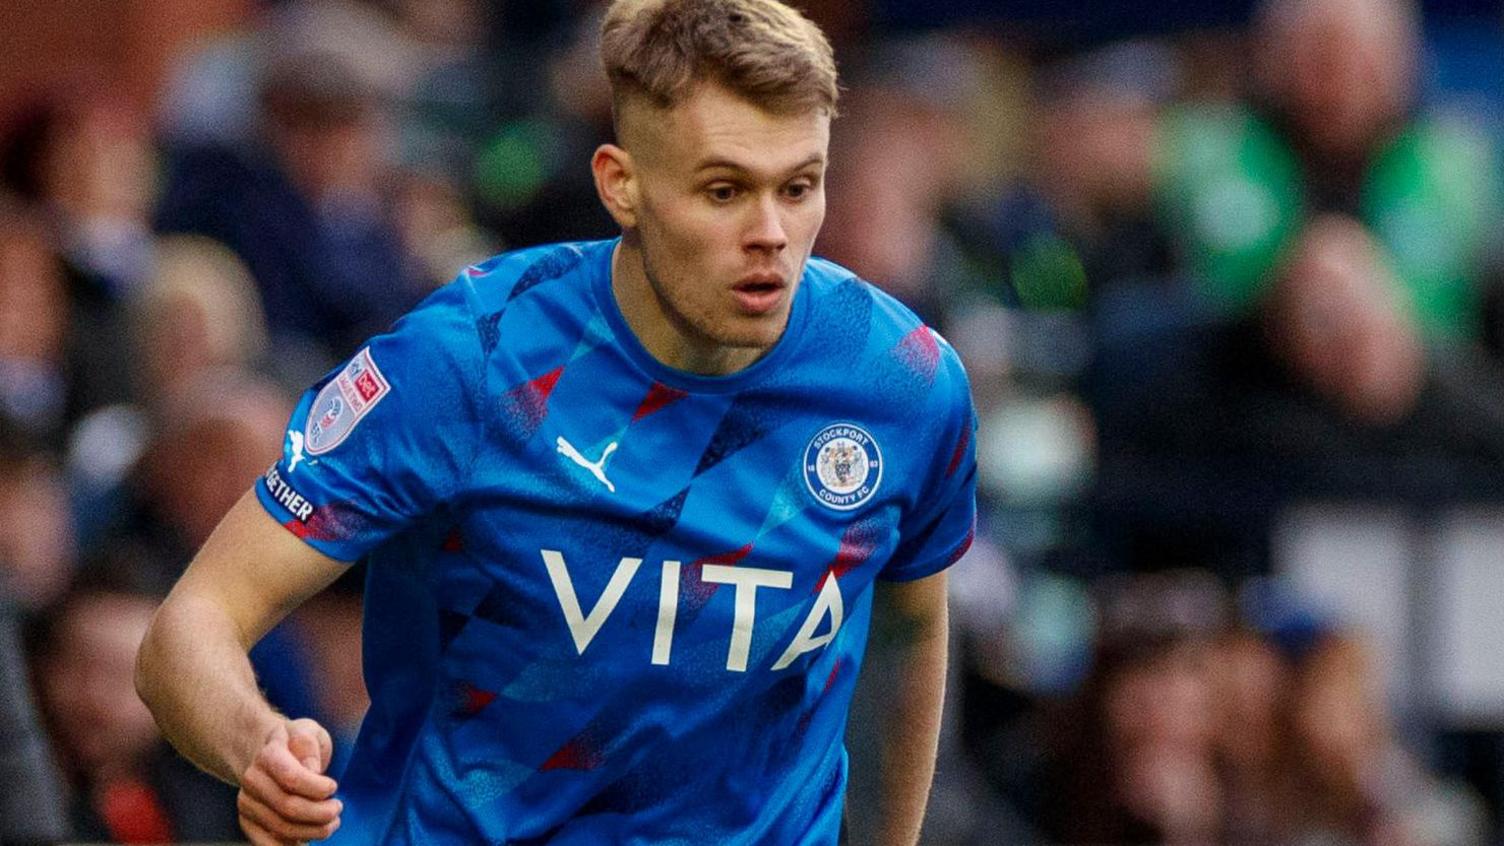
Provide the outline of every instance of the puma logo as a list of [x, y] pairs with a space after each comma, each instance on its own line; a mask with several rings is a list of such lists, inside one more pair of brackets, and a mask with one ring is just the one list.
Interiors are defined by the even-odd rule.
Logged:
[[557, 451], [577, 464], [591, 472], [610, 492], [615, 493], [614, 484], [605, 476], [604, 467], [608, 459], [618, 447], [618, 442], [612, 442], [605, 447], [598, 461], [592, 462], [588, 460], [569, 442], [562, 435], [556, 439]]
[[289, 430], [288, 435], [290, 444], [291, 456], [289, 460], [288, 469], [289, 473], [294, 471], [299, 462], [305, 460], [304, 449], [304, 438], [303, 433], [295, 430]]

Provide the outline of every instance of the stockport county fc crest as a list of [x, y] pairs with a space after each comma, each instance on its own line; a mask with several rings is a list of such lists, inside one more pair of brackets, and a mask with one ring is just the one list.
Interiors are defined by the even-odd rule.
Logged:
[[881, 453], [875, 440], [865, 429], [851, 424], [840, 423], [826, 426], [808, 443], [804, 458], [804, 475], [807, 486], [813, 496], [827, 507], [844, 511], [855, 509], [871, 499], [881, 482], [883, 470]]

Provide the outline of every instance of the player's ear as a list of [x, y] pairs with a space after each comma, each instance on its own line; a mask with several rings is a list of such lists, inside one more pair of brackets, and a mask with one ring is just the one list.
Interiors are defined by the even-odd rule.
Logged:
[[626, 150], [613, 144], [604, 144], [596, 150], [591, 163], [594, 180], [598, 195], [608, 212], [623, 229], [635, 228], [637, 221], [638, 197], [638, 179], [635, 162]]

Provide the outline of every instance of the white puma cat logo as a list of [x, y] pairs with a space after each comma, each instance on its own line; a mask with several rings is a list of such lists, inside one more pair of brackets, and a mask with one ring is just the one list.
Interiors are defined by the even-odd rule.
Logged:
[[598, 461], [592, 462], [588, 460], [569, 442], [562, 435], [556, 439], [557, 451], [582, 467], [588, 470], [611, 492], [615, 492], [614, 484], [605, 475], [604, 466], [609, 458], [618, 446], [618, 442], [612, 442], [605, 447]]
[[304, 437], [302, 432], [294, 430], [289, 430], [288, 434], [291, 450], [291, 457], [289, 461], [288, 468], [289, 473], [294, 471], [299, 462], [305, 460], [304, 449]]

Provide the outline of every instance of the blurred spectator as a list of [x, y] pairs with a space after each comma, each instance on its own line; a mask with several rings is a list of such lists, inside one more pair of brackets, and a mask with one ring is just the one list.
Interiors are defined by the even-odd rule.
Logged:
[[125, 478], [147, 447], [154, 422], [169, 417], [168, 407], [177, 395], [215, 370], [260, 368], [291, 383], [299, 368], [279, 358], [270, 360], [265, 324], [252, 280], [241, 262], [227, 248], [199, 236], [165, 236], [157, 241], [153, 271], [124, 304], [131, 354], [118, 356], [129, 361], [133, 402], [112, 404], [93, 411], [75, 425], [68, 443], [66, 462], [73, 496], [80, 509], [80, 535], [86, 544], [94, 542], [116, 517], [123, 504]]
[[588, 160], [597, 146], [613, 139], [610, 93], [599, 58], [600, 21], [605, 7], [599, 6], [575, 20], [559, 48], [537, 56], [537, 45], [518, 45], [495, 71], [504, 94], [488, 132], [476, 147], [469, 181], [473, 186], [480, 219], [513, 247], [562, 240], [615, 237], [618, 229], [601, 206], [590, 171], [577, 165]]
[[73, 279], [73, 296], [91, 304], [121, 299], [148, 274], [151, 264], [150, 216], [156, 193], [156, 156], [147, 121], [122, 98], [93, 92], [61, 92], [32, 106], [11, 130], [2, 159], [7, 186], [28, 202], [38, 205], [50, 218]]
[[423, 284], [436, 287], [451, 281], [460, 269], [501, 251], [490, 234], [480, 228], [474, 220], [459, 189], [446, 178], [419, 172], [406, 175], [395, 200], [395, 220], [403, 242], [414, 258]]
[[25, 844], [62, 841], [68, 835], [61, 783], [52, 760], [50, 747], [38, 726], [22, 650], [18, 615], [0, 593], [0, 783], [6, 787], [0, 794], [0, 843]]
[[1061, 712], [1051, 779], [1047, 779], [1046, 828], [1056, 841], [1074, 843], [1370, 844], [1374, 846], [1482, 843], [1485, 831], [1480, 805], [1468, 791], [1435, 779], [1401, 748], [1361, 643], [1352, 636], [1301, 616], [1278, 623], [1289, 628], [1268, 633], [1226, 625], [1226, 595], [1208, 573], [1178, 571], [1107, 579], [1098, 585], [1100, 627], [1092, 670], [1070, 704]]
[[277, 355], [302, 356], [312, 347], [331, 360], [347, 354], [360, 339], [383, 330], [424, 292], [415, 263], [403, 248], [386, 202], [394, 186], [381, 143], [382, 109], [367, 85], [347, 64], [331, 54], [313, 54], [280, 59], [268, 70], [260, 95], [265, 150], [237, 151], [222, 147], [185, 148], [173, 156], [157, 222], [164, 231], [202, 234], [226, 244], [240, 256], [257, 282]]
[[1215, 705], [1215, 743], [1224, 791], [1224, 839], [1231, 844], [1254, 844], [1278, 842], [1283, 831], [1283, 810], [1285, 735], [1282, 721], [1289, 689], [1287, 661], [1259, 632], [1234, 627], [1215, 641], [1209, 666]]
[[[523, 43], [501, 28], [501, 8], [478, 0], [389, 0], [395, 26], [404, 46], [408, 64], [400, 68], [402, 75], [392, 93], [396, 106], [397, 160], [405, 167], [448, 182], [469, 178], [477, 153], [500, 117], [518, 113], [520, 101], [534, 106], [538, 70], [544, 63], [537, 58], [541, 45]], [[357, 43], [357, 49], [368, 54], [365, 43]], [[506, 80], [508, 84], [494, 85], [493, 80]]]
[[[1183, 77], [1179, 56], [1167, 43], [1136, 41], [1110, 46], [1048, 66], [1039, 86], [1032, 137], [1037, 166], [1033, 179], [1072, 236], [1100, 250], [1108, 229], [1122, 225], [1141, 212], [1152, 188], [1154, 123], [1162, 107], [1176, 94]], [[1108, 272], [1121, 272], [1121, 260], [1114, 257], [1100, 268]], [[1143, 245], [1123, 244], [1125, 249]]]
[[[259, 91], [274, 83], [278, 68], [301, 57], [321, 55], [345, 67], [379, 105], [380, 159], [402, 171], [386, 200], [397, 205], [394, 220], [424, 282], [441, 283], [451, 280], [458, 269], [499, 251], [488, 234], [474, 226], [469, 207], [476, 175], [489, 176], [492, 169], [477, 166], [498, 123], [539, 108], [543, 69], [552, 57], [547, 44], [521, 43], [501, 26], [501, 10], [480, 0], [294, 0], [265, 9], [256, 27], [209, 41], [180, 60], [164, 92], [163, 134], [174, 149], [221, 148], [250, 150], [265, 143], [256, 106]], [[499, 33], [506, 49], [486, 49]]]
[[265, 322], [252, 280], [244, 265], [225, 247], [200, 236], [165, 236], [158, 242], [156, 267], [149, 281], [130, 302], [131, 332], [138, 353], [136, 395], [145, 399], [149, 406], [160, 407], [206, 374], [222, 368], [254, 369], [262, 364], [269, 347]]
[[47, 231], [34, 219], [0, 197], [0, 415], [36, 438], [55, 444], [61, 440], [68, 397], [66, 357], [69, 306], [63, 279]]
[[0, 594], [27, 611], [34, 611], [52, 601], [67, 586], [72, 574], [76, 549], [67, 492], [61, 475], [51, 455], [33, 446], [24, 435], [0, 420]]
[[252, 376], [231, 369], [204, 373], [199, 380], [174, 394], [160, 422], [159, 434], [148, 449], [141, 468], [149, 496], [162, 507], [161, 515], [191, 550], [201, 547], [220, 518], [276, 457], [282, 438], [283, 424], [292, 411], [278, 390]]
[[1213, 695], [1209, 666], [1210, 644], [1224, 621], [1225, 598], [1218, 585], [1206, 574], [1174, 573], [1131, 577], [1101, 584], [1099, 639], [1093, 669], [1061, 723], [1058, 783], [1048, 826], [1060, 842], [1201, 844], [1220, 837], [1224, 798], [1215, 763]]
[[181, 573], [191, 555], [205, 541], [222, 516], [276, 458], [291, 405], [273, 385], [245, 371], [223, 369], [203, 372], [164, 399], [154, 418], [156, 428], [133, 473], [134, 508], [110, 542], [131, 541], [154, 551], [153, 557], [162, 562], [167, 586]]
[[1099, 526], [1122, 560], [1143, 568], [1167, 561], [1210, 565], [1232, 578], [1268, 570], [1270, 524], [1288, 503], [1311, 497], [1379, 498], [1429, 502], [1492, 490], [1504, 456], [1504, 371], [1484, 353], [1484, 304], [1501, 277], [1491, 258], [1501, 183], [1494, 144], [1466, 115], [1417, 107], [1414, 82], [1419, 46], [1415, 10], [1402, 0], [1270, 0], [1259, 7], [1251, 43], [1252, 65], [1242, 103], [1196, 103], [1135, 111], [1137, 148], [1110, 161], [1130, 172], [1148, 162], [1150, 191], [1135, 200], [1151, 228], [1123, 223], [1105, 240], [1128, 244], [1158, 240], [1166, 249], [1108, 248], [1110, 272], [1097, 277], [1095, 308], [1100, 347], [1087, 383], [1100, 431]]
[[1267, 311], [1267, 325], [1273, 349], [1320, 394], [1329, 398], [1349, 416], [1369, 423], [1389, 423], [1404, 417], [1416, 403], [1423, 377], [1424, 352], [1415, 326], [1406, 315], [1399, 283], [1384, 262], [1381, 248], [1362, 225], [1347, 216], [1328, 214], [1314, 219], [1290, 248], [1290, 254], [1274, 284]]
[[70, 812], [74, 838], [131, 844], [203, 840], [222, 841], [239, 839], [233, 789], [196, 770], [166, 745], [134, 688], [135, 654], [160, 597], [142, 587], [127, 561], [118, 558], [93, 571], [44, 616], [35, 654], [35, 665], [44, 712], [71, 788]]
[[1476, 799], [1464, 791], [1436, 782], [1398, 745], [1365, 649], [1356, 637], [1333, 631], [1317, 641], [1295, 664], [1284, 714], [1289, 743], [1284, 760], [1291, 782], [1287, 802], [1281, 803], [1283, 823], [1289, 826], [1280, 841], [1297, 844], [1401, 844], [1417, 846], [1477, 844], [1485, 842], [1484, 819]]
[[[1493, 234], [1500, 190], [1497, 154], [1487, 134], [1460, 114], [1415, 109], [1415, 80], [1419, 41], [1414, 9], [1402, 0], [1270, 0], [1261, 7], [1254, 34], [1254, 88], [1248, 106], [1191, 106], [1175, 111], [1162, 123], [1156, 153], [1156, 194], [1184, 258], [1211, 299], [1234, 311], [1259, 303], [1282, 278], [1294, 285], [1326, 288], [1334, 284], [1332, 262], [1311, 266], [1312, 255], [1340, 251], [1355, 276], [1372, 275], [1381, 265], [1392, 283], [1347, 290], [1389, 315], [1381, 323], [1359, 320], [1357, 330], [1320, 318], [1326, 305], [1311, 297], [1284, 301], [1280, 321], [1303, 321], [1311, 343], [1330, 346], [1335, 363], [1297, 354], [1284, 358], [1297, 375], [1356, 419], [1389, 422], [1413, 407], [1415, 391], [1398, 389], [1355, 406], [1352, 394], [1383, 389], [1364, 380], [1362, 354], [1347, 341], [1353, 334], [1374, 334], [1372, 347], [1386, 342], [1411, 351], [1391, 354], [1389, 364], [1402, 372], [1420, 367], [1413, 335], [1442, 346], [1479, 339], [1484, 286], [1491, 281], [1486, 238]], [[1370, 248], [1339, 247], [1342, 220], [1368, 234]], [[1333, 364], [1343, 372], [1335, 383]]]
[[843, 117], [833, 125], [828, 213], [815, 251], [845, 265], [895, 296], [932, 324], [942, 325], [944, 307], [970, 281], [960, 248], [942, 226], [942, 213], [962, 180], [978, 176], [968, 171], [968, 140], [961, 116], [975, 88], [976, 61], [963, 42], [936, 38], [912, 42], [895, 42], [874, 47], [860, 70], [847, 76], [851, 88], [843, 102]]
[[6, 136], [0, 158], [7, 187], [32, 206], [49, 236], [48, 274], [62, 279], [64, 414], [70, 424], [93, 408], [128, 398], [129, 386], [127, 363], [117, 352], [125, 345], [125, 326], [120, 304], [150, 273], [153, 260], [151, 213], [157, 190], [157, 158], [146, 121], [123, 98], [94, 91], [72, 90], [42, 99], [25, 111]]

